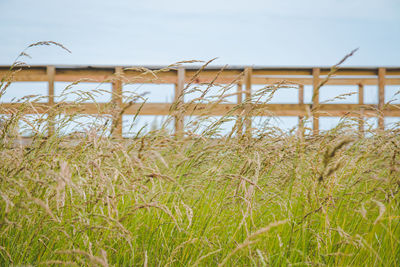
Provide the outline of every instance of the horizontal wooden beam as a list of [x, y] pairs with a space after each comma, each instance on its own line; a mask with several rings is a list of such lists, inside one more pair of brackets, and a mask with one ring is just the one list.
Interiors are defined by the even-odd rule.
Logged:
[[273, 69], [259, 69], [253, 68], [253, 72], [252, 74], [256, 76], [259, 75], [268, 76], [272, 75], [273, 76], [282, 75], [301, 76], [308, 75], [312, 75], [312, 70], [311, 68], [307, 69], [300, 69], [302, 68], [296, 69], [279, 69], [281, 68]]
[[[158, 74], [158, 77], [150, 77], [149, 75], [137, 76], [123, 74], [125, 75], [123, 82], [126, 84], [172, 84], [176, 83], [176, 77], [169, 73], [164, 73], [162, 74]], [[293, 78], [271, 77], [252, 77], [252, 84], [263, 85], [281, 84], [284, 85], [295, 85], [299, 84], [306, 85], [312, 85], [312, 78]], [[112, 76], [102, 75], [91, 75], [86, 77], [78, 75], [65, 75], [56, 73], [55, 78], [55, 82], [77, 82], [75, 81], [94, 83], [111, 83], [113, 78]], [[331, 78], [325, 85], [338, 85], [342, 86], [351, 85], [355, 86], [360, 84], [367, 85], [376, 86], [379, 80], [375, 78], [366, 78], [362, 79], [352, 78]], [[214, 78], [216, 78], [211, 76], [199, 75], [200, 76], [191, 83], [196, 84], [206, 84], [212, 82], [219, 84], [230, 84], [237, 81], [237, 77], [232, 76], [224, 77], [219, 77], [214, 82]], [[18, 74], [13, 79], [14, 82], [47, 82], [47, 74]], [[386, 85], [400, 85], [400, 78], [386, 78]], [[187, 77], [186, 82], [190, 81], [189, 77]]]
[[26, 81], [35, 81], [39, 82], [42, 81], [48, 81], [48, 78], [46, 68], [42, 69], [24, 69], [26, 68], [13, 72], [8, 71], [10, 70], [0, 70], [0, 80], [4, 77], [10, 78], [8, 79], [13, 82]]
[[[289, 85], [291, 84], [295, 85], [299, 84], [306, 85], [312, 85], [313, 78], [302, 78], [280, 77], [263, 77], [257, 76], [252, 78], [253, 80], [253, 84], [278, 84]], [[358, 86], [359, 84], [376, 86], [378, 83], [378, 78], [332, 78], [324, 85], [342, 85], [340, 86], [351, 85]], [[400, 85], [400, 78], [386, 78], [386, 84], [391, 85]]]
[[[311, 104], [252, 104], [250, 111], [252, 116], [309, 116]], [[321, 116], [359, 116], [359, 111], [364, 111], [363, 116], [370, 117], [378, 116], [378, 105], [342, 104], [321, 104], [316, 112]], [[197, 104], [184, 104], [182, 107], [185, 115], [208, 115], [212, 116], [235, 115], [239, 115], [242, 110], [237, 104], [205, 104], [201, 103]], [[109, 103], [84, 103], [80, 104], [64, 103], [59, 103], [54, 104], [61, 113], [72, 114], [78, 113], [85, 114], [112, 114], [112, 105]], [[128, 115], [140, 114], [138, 115], [173, 115], [172, 103], [144, 103], [146, 104], [137, 103], [130, 105], [124, 103], [125, 110], [123, 114]], [[9, 114], [19, 112], [26, 114], [38, 114], [47, 113], [51, 107], [48, 103], [33, 103], [29, 104], [23, 103], [0, 103], [0, 114]], [[390, 105], [386, 105], [383, 111], [384, 116], [400, 116], [400, 104], [394, 104]]]
[[[312, 85], [312, 68], [274, 68], [253, 68], [252, 79], [252, 84], [271, 84], [283, 82], [307, 85]], [[55, 67], [56, 74], [55, 79], [56, 82], [74, 82], [78, 81], [87, 82], [112, 82], [114, 72], [114, 68], [109, 67], [105, 68], [97, 67]], [[125, 67], [123, 77], [121, 78], [123, 83], [154, 83], [161, 84], [165, 83], [174, 84], [177, 82], [177, 70], [172, 68], [165, 68], [161, 70], [137, 67], [133, 68]], [[215, 69], [215, 67], [210, 69], [205, 69], [198, 73], [199, 68], [191, 68], [186, 70], [185, 83], [191, 82], [197, 84], [214, 82], [220, 84], [227, 84], [238, 81], [244, 73], [244, 69]], [[327, 85], [356, 85], [360, 84], [369, 85], [376, 85], [378, 78], [378, 68], [340, 68], [328, 82]], [[47, 81], [46, 66], [21, 67], [12, 75], [11, 80], [18, 82], [22, 81], [33, 82], [33, 81], [42, 82]], [[386, 68], [386, 85], [400, 85], [400, 68]], [[0, 66], [0, 77], [7, 77], [10, 73], [9, 66]], [[321, 68], [321, 80], [329, 73], [330, 68]], [[358, 76], [356, 77], [347, 77], [345, 76]]]

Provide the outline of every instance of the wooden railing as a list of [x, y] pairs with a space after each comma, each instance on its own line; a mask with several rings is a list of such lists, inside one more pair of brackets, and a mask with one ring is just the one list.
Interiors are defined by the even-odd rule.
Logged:
[[[109, 67], [33, 66], [20, 68], [10, 76], [10, 66], [0, 66], [0, 76], [10, 81], [24, 82], [43, 81], [48, 82], [48, 103], [35, 103], [31, 105], [33, 110], [25, 109], [24, 113], [48, 113], [51, 119], [51, 108], [55, 105], [64, 107], [66, 113], [79, 112], [83, 114], [97, 114], [103, 112], [109, 113], [110, 109], [102, 108], [111, 103], [83, 103], [78, 106], [70, 103], [59, 103], [54, 100], [54, 82], [74, 82], [79, 81], [101, 83], [112, 83], [112, 98], [111, 102], [114, 112], [113, 116], [116, 121], [114, 135], [118, 137], [122, 136], [122, 114], [136, 114], [140, 108], [140, 115], [165, 115], [172, 114], [175, 118], [175, 130], [177, 134], [183, 131], [185, 115], [224, 115], [228, 113], [234, 115], [243, 116], [245, 132], [251, 130], [251, 116], [297, 116], [301, 119], [306, 116], [313, 116], [313, 134], [319, 134], [319, 116], [327, 116], [378, 117], [378, 129], [384, 129], [384, 116], [400, 117], [400, 104], [385, 103], [385, 85], [400, 85], [400, 67], [343, 67], [335, 71], [334, 75], [327, 80], [331, 73], [331, 68], [325, 67], [308, 68], [304, 67], [293, 68], [289, 67], [231, 67], [227, 68], [213, 67], [202, 68], [198, 67], [186, 67], [180, 66], [167, 68], [159, 67]], [[198, 84], [208, 83], [229, 84], [237, 84], [237, 103], [227, 104], [185, 104], [182, 94], [187, 83]], [[175, 84], [175, 92], [174, 103], [131, 103], [128, 107], [122, 98], [123, 84], [138, 83]], [[267, 85], [270, 84], [289, 84], [299, 88], [298, 104], [262, 104], [249, 102], [252, 96], [252, 85]], [[319, 97], [319, 91], [322, 85], [347, 85], [358, 86], [358, 104], [320, 104]], [[364, 87], [368, 85], [375, 85], [378, 89], [378, 104], [364, 104]], [[0, 103], [0, 113], [11, 113], [21, 105], [17, 103]], [[312, 104], [304, 104], [304, 85], [311, 85], [313, 89]], [[363, 120], [359, 121], [359, 130], [364, 129]], [[54, 132], [54, 125], [50, 123], [49, 128], [50, 133]], [[243, 103], [240, 109], [234, 108]], [[178, 105], [185, 107], [179, 110]]]

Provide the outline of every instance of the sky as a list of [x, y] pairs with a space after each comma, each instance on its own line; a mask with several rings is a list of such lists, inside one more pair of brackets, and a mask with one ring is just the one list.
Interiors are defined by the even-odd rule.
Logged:
[[400, 54], [397, 47], [400, 42], [400, 0], [282, 0], [278, 1], [258, 0], [232, 0], [228, 1], [212, 0], [195, 1], [183, 0], [149, 0], [145, 1], [127, 0], [65, 1], [43, 0], [0, 0], [0, 31], [2, 35], [0, 45], [0, 65], [10, 65], [15, 58], [27, 45], [39, 41], [52, 40], [62, 44], [73, 52], [70, 54], [58, 48], [41, 47], [30, 50], [30, 64], [127, 65], [162, 65], [184, 60], [208, 60], [218, 56], [216, 64], [278, 66], [329, 66], [334, 64], [354, 48], [360, 48], [356, 55], [345, 63], [352, 66], [397, 66], [400, 62]]
[[[277, 1], [263, 0], [204, 0], [200, 1], [178, 0], [148, 0], [144, 1], [128, 0], [86, 0], [57, 1], [53, 0], [0, 0], [0, 30], [1, 34], [0, 51], [0, 65], [11, 65], [19, 53], [32, 43], [51, 40], [60, 43], [69, 49], [71, 54], [57, 47], [33, 47], [26, 52], [33, 58], [23, 58], [27, 63], [33, 65], [45, 64], [64, 65], [165, 65], [184, 60], [209, 60], [216, 57], [215, 65], [282, 66], [330, 66], [334, 64], [355, 48], [359, 48], [355, 55], [345, 62], [344, 66], [400, 66], [400, 0], [283, 0]], [[20, 83], [3, 97], [2, 101], [9, 100], [16, 96], [29, 93], [46, 93], [46, 84], [24, 84]], [[170, 98], [173, 91], [172, 87], [164, 91], [154, 88], [153, 100], [158, 103]], [[376, 89], [366, 90], [365, 103], [375, 103], [377, 98]], [[292, 92], [275, 97], [276, 102], [291, 102]], [[396, 87], [388, 89], [387, 101], [400, 89]], [[351, 96], [345, 103], [356, 102], [357, 96]], [[306, 100], [311, 97], [311, 88], [306, 88]], [[61, 84], [56, 84], [56, 91], [62, 91]], [[347, 88], [342, 94], [357, 88]], [[327, 94], [325, 98], [332, 98], [333, 94]], [[331, 121], [337, 122], [338, 118], [332, 118]], [[327, 127], [323, 122], [321, 128]]]

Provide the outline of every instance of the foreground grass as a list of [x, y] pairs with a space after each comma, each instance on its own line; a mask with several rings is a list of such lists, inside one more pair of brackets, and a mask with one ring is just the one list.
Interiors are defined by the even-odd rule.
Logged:
[[[74, 120], [74, 115], [65, 115], [63, 110], [52, 107], [50, 111], [59, 128], [53, 136], [42, 136], [50, 118], [41, 113], [37, 119], [25, 120], [34, 130], [31, 144], [18, 146], [17, 125], [26, 112], [22, 109], [3, 112], [11, 115], [0, 119], [0, 265], [135, 266], [283, 266], [289, 265], [370, 266], [399, 266], [400, 252], [400, 137], [397, 131], [366, 132], [367, 137], [360, 137], [346, 121], [334, 129], [319, 136], [306, 136], [280, 133], [277, 129], [263, 128], [251, 138], [232, 135], [215, 138], [224, 121], [238, 118], [227, 114], [197, 135], [187, 132], [185, 138], [175, 138], [162, 130], [149, 132], [128, 140], [114, 140], [106, 134], [111, 129], [106, 125], [93, 125], [83, 136], [71, 139], [59, 130]], [[273, 95], [279, 87], [267, 87], [254, 94], [255, 102], [267, 94]], [[221, 95], [208, 99], [207, 103], [221, 103], [227, 88], [223, 87]], [[3, 79], [0, 83], [0, 98], [11, 82]], [[28, 47], [53, 44], [64, 47], [54, 42], [39, 42]], [[200, 100], [204, 102], [207, 91], [214, 85], [210, 84]], [[136, 101], [141, 97], [134, 96], [130, 101]], [[192, 125], [202, 125], [200, 119]], [[239, 105], [240, 110], [251, 112]], [[88, 100], [85, 94], [81, 100]]]
[[400, 252], [399, 157], [400, 138], [396, 133], [386, 132], [365, 139], [344, 132], [329, 132], [325, 136], [303, 139], [293, 136], [212, 139], [200, 138], [175, 139], [158, 130], [136, 139], [119, 142], [90, 133], [73, 145], [61, 137], [44, 138], [37, 135], [28, 146], [15, 146], [4, 135], [0, 150], [0, 223], [0, 265], [20, 264], [47, 265], [59, 264], [72, 265], [118, 265], [122, 266], [143, 265], [147, 266], [218, 265], [236, 266], [245, 265], [265, 266], [274, 265], [358, 265], [399, 266]]

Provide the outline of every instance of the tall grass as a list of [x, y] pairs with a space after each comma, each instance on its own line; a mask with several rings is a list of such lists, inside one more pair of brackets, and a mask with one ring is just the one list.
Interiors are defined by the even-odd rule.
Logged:
[[[198, 131], [189, 131], [182, 137], [171, 136], [165, 129], [153, 130], [130, 139], [116, 140], [108, 136], [110, 124], [85, 125], [86, 132], [74, 138], [57, 131], [49, 137], [42, 128], [48, 122], [44, 115], [29, 121], [34, 130], [30, 143], [20, 146], [16, 128], [24, 112], [18, 110], [2, 120], [0, 134], [0, 265], [157, 266], [259, 266], [301, 265], [360, 266], [399, 266], [400, 250], [400, 173], [399, 167], [400, 137], [396, 131], [372, 132], [362, 138], [354, 129], [354, 121], [344, 119], [337, 127], [318, 136], [300, 136], [294, 131], [288, 133], [266, 126], [252, 137], [235, 134], [237, 124], [229, 135], [218, 134], [223, 122], [237, 118], [228, 114]], [[57, 124], [64, 125], [74, 119], [76, 115], [59, 116]], [[266, 88], [255, 96], [273, 92], [277, 89]], [[224, 94], [206, 100], [221, 102]], [[194, 125], [202, 125], [204, 119], [200, 117]]]

